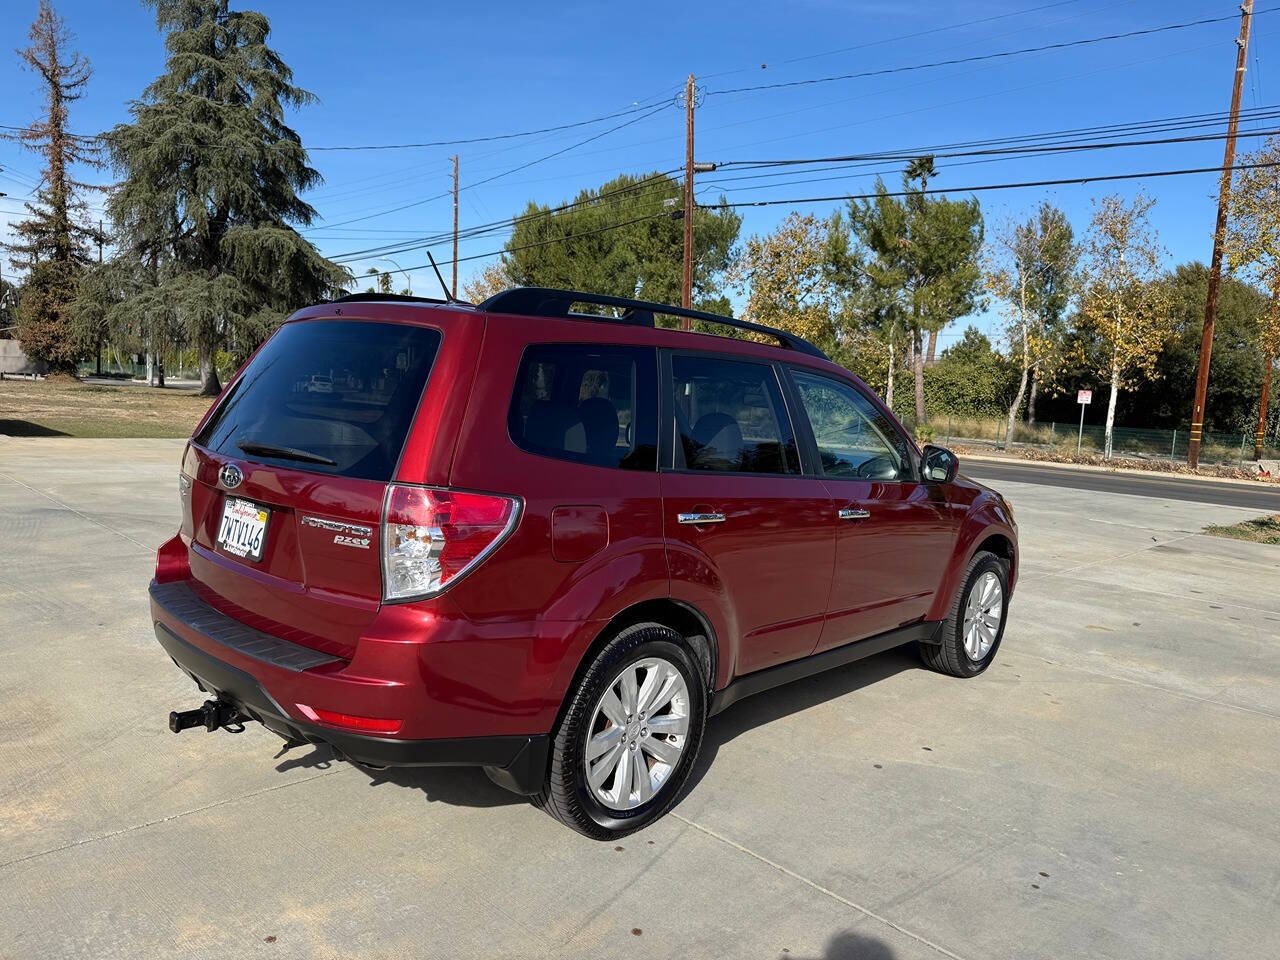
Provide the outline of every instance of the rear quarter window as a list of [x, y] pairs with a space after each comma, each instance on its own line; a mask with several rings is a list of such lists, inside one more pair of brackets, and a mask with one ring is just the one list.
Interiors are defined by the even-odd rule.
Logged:
[[[287, 467], [356, 478], [390, 481], [442, 339], [435, 329], [402, 324], [347, 320], [317, 320], [287, 323], [259, 351], [194, 441], [213, 452]], [[270, 447], [310, 455], [311, 459], [246, 452], [243, 446]]]
[[655, 470], [657, 437], [656, 351], [650, 348], [555, 344], [528, 346], [520, 363], [508, 416], [508, 431], [515, 445], [529, 452], [572, 462], [632, 470]]

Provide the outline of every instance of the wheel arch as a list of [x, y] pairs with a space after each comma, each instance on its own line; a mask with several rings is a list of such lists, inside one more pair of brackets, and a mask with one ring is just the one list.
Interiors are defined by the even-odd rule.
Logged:
[[980, 550], [988, 550], [1005, 560], [1008, 565], [1008, 586], [1012, 594], [1018, 571], [1018, 550], [1016, 529], [989, 503], [981, 503], [965, 519], [952, 557], [927, 617], [932, 620], [945, 619], [950, 605], [960, 585], [959, 581], [973, 556]]
[[625, 608], [606, 621], [578, 658], [568, 682], [564, 685], [555, 723], [559, 725], [571, 693], [601, 650], [621, 631], [634, 624], [649, 622], [662, 624], [680, 633], [690, 648], [704, 675], [708, 700], [714, 692], [719, 660], [718, 642], [714, 629], [706, 615], [691, 603], [667, 597], [639, 601]]

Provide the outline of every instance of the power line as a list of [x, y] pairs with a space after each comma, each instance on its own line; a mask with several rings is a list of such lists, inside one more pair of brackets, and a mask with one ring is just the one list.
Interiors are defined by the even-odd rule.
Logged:
[[[949, 158], [985, 156], [993, 158], [985, 161], [1015, 159], [1029, 154], [1111, 149], [1129, 146], [1159, 145], [1221, 139], [1222, 133], [1095, 143], [1098, 137], [1136, 132], [1189, 129], [1225, 122], [1226, 114], [1208, 113], [1177, 116], [961, 142], [841, 156], [794, 159], [722, 161], [721, 167], [743, 170], [806, 167], [811, 172], [844, 169], [857, 165], [868, 166], [925, 155]], [[537, 213], [478, 224], [460, 233], [461, 239], [473, 239], [505, 230], [519, 223], [636, 192], [652, 182], [677, 172], [673, 169], [646, 178], [619, 189], [559, 205]], [[380, 255], [405, 252], [443, 240], [448, 234], [442, 230], [375, 246], [348, 251], [329, 258], [337, 262], [357, 262]], [[729, 183], [788, 176], [787, 181], [727, 190], [772, 188], [795, 184], [845, 179], [838, 177], [792, 180], [787, 172], [768, 172], [718, 178], [707, 185], [721, 187]], [[1251, 111], [1254, 116], [1269, 120], [1280, 118], [1280, 104]], [[1073, 142], [1044, 143], [1072, 136]], [[894, 172], [879, 169], [860, 176]], [[947, 149], [972, 147], [977, 149]]]
[[335, 152], [402, 150], [443, 146], [455, 146], [515, 139], [578, 128], [642, 112], [648, 107], [638, 105], [621, 111], [585, 120], [545, 127], [528, 131], [458, 139], [410, 143], [400, 143], [369, 145], [329, 145], [307, 147], [308, 151], [318, 151]]
[[[1126, 32], [986, 54], [916, 64], [881, 68], [860, 72], [708, 91], [707, 96], [809, 86], [826, 83], [894, 74], [1012, 57], [1022, 55], [1096, 44], [1118, 40], [1151, 35], [1236, 20], [1236, 14], [1141, 29]], [[1258, 14], [1276, 11], [1280, 6], [1257, 11]]]
[[[645, 120], [666, 108], [667, 104], [661, 104], [638, 116], [553, 152], [526, 162], [494, 175], [468, 184], [461, 189], [471, 189], [500, 179], [508, 175], [541, 163], [569, 152], [633, 124]], [[385, 210], [350, 219], [312, 228], [315, 231], [341, 226], [372, 219], [419, 206], [440, 198], [450, 196], [453, 191], [446, 191], [445, 193]]]
[[[500, 219], [472, 226], [458, 233], [460, 239], [472, 239], [525, 222], [554, 215], [580, 206], [597, 204], [601, 201], [637, 192], [650, 184], [666, 178], [679, 169], [675, 168], [647, 176], [630, 185], [579, 200], [571, 201], [531, 214]], [[439, 231], [432, 234], [381, 246], [352, 251], [328, 258], [335, 262], [356, 261], [369, 258], [372, 254], [405, 252], [424, 245], [429, 245], [451, 235], [450, 231]]]
[[[915, 190], [890, 191], [867, 193], [752, 201], [725, 202], [716, 206], [729, 208], [770, 206], [788, 204], [795, 205], [813, 203], [874, 199], [879, 196], [898, 197], [910, 195], [944, 193], [972, 193], [998, 190], [1085, 184], [1210, 173], [1222, 173], [1225, 168], [1221, 166], [1204, 167], [1119, 174], [1096, 175], [1080, 177], [990, 184], [951, 188], [929, 188], [923, 191]], [[1280, 161], [1259, 163], [1237, 164], [1232, 167], [1233, 171], [1280, 166]]]
[[[948, 192], [967, 193], [1021, 188], [1072, 185], [1211, 173], [1221, 173], [1224, 167], [1213, 166], [1121, 174], [1103, 174], [1073, 178], [988, 184], [958, 188], [930, 188], [922, 192], [929, 194]], [[670, 217], [671, 211], [664, 211], [561, 237], [555, 237], [459, 258], [459, 263], [476, 260], [602, 233], [639, 223]], [[756, 206], [793, 205], [851, 200], [869, 200], [878, 196], [897, 197], [922, 193], [915, 190], [877, 193], [849, 194], [820, 197], [792, 198], [781, 200], [725, 202], [714, 205], [718, 209]], [[1258, 163], [1236, 164], [1230, 169], [1239, 170], [1280, 167], [1280, 161]], [[427, 268], [429, 262], [405, 268], [410, 271]]]
[[[817, 53], [809, 54], [780, 61], [780, 65], [784, 66], [868, 48], [922, 37], [1029, 14], [1078, 2], [1080, 0], [1059, 0], [1055, 2], [1025, 9], [942, 26], [867, 42]], [[705, 75], [703, 79], [711, 79], [752, 69], [744, 67]]]

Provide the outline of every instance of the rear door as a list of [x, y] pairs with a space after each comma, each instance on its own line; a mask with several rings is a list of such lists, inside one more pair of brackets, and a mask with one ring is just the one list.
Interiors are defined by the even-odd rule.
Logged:
[[735, 673], [741, 675], [809, 654], [818, 640], [830, 590], [835, 541], [832, 499], [819, 478], [803, 476], [795, 433], [783, 397], [778, 367], [770, 363], [695, 352], [672, 352], [664, 355], [664, 430], [671, 439], [671, 457], [661, 475], [664, 528], [673, 587], [703, 593], [691, 598], [704, 604], [724, 604], [729, 628], [739, 640]]
[[377, 612], [382, 594], [379, 529], [386, 486], [392, 478], [442, 341], [441, 331], [428, 326], [347, 319], [288, 322], [265, 344], [233, 384], [189, 447], [183, 471], [191, 478], [187, 519], [193, 589], [211, 605], [262, 630], [341, 656], [350, 655], [361, 632]]
[[825, 650], [890, 630], [924, 618], [952, 553], [957, 530], [943, 489], [938, 485], [920, 483], [911, 446], [892, 419], [853, 383], [792, 366], [789, 372], [802, 413], [800, 427], [817, 458], [822, 481], [832, 497], [837, 524], [835, 569], [827, 618], [817, 650]]

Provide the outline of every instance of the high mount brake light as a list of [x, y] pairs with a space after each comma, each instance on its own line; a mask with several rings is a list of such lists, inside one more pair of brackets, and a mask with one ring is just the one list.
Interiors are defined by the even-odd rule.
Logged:
[[383, 600], [399, 600], [434, 596], [479, 563], [500, 544], [515, 526], [519, 513], [519, 502], [512, 497], [394, 484], [388, 490], [381, 540], [384, 577]]

